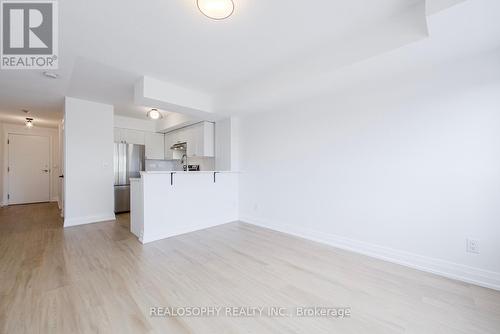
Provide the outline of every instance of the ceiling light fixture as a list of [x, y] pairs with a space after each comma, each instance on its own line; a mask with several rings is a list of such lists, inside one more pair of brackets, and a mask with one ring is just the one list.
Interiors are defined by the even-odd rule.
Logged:
[[44, 73], [43, 71], [43, 75], [49, 78], [54, 79], [56, 79], [60, 76], [57, 73], [45, 71]]
[[25, 123], [26, 127], [28, 128], [32, 128], [33, 126], [33, 118], [26, 118]]
[[158, 119], [162, 118], [162, 114], [157, 110], [159, 109], [151, 109], [147, 114], [148, 117], [154, 120], [158, 120]]
[[200, 11], [206, 16], [212, 19], [217, 20], [222, 20], [227, 18], [233, 14], [234, 10], [234, 4], [232, 0], [197, 0], [197, 5]]

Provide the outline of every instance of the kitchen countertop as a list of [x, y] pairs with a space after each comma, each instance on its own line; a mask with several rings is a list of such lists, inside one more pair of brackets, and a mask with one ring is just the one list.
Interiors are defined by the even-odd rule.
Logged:
[[200, 174], [209, 173], [207, 174], [216, 173], [237, 173], [239, 172], [231, 171], [140, 171], [141, 175], [146, 174], [169, 174], [173, 173], [180, 174]]

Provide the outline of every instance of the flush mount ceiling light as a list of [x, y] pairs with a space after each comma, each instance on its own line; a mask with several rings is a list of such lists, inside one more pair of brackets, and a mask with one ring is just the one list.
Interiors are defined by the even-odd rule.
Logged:
[[27, 128], [32, 128], [33, 126], [33, 118], [26, 118], [25, 120], [25, 124]]
[[161, 118], [162, 118], [162, 114], [157, 110], [159, 109], [152, 109], [147, 113], [147, 117], [151, 118], [149, 119], [157, 120]]
[[234, 4], [232, 0], [197, 0], [197, 5], [200, 11], [206, 16], [212, 19], [216, 20], [220, 20], [225, 19], [232, 15], [234, 11]]
[[55, 79], [56, 79], [60, 76], [57, 73], [45, 71], [44, 73], [43, 71], [43, 75], [48, 78]]

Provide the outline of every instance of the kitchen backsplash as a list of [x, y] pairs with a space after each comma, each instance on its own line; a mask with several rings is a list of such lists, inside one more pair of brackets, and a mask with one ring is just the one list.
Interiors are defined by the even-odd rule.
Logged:
[[[179, 160], [145, 160], [145, 171], [182, 171], [182, 166]], [[215, 158], [191, 157], [187, 159], [189, 165], [200, 165], [200, 171], [209, 171], [214, 170], [215, 166]]]
[[189, 158], [188, 159], [188, 164], [191, 165], [200, 165], [200, 171], [210, 171], [214, 170], [215, 166], [215, 159], [206, 157], [207, 158], [199, 157], [191, 157]]
[[178, 170], [180, 169], [176, 166], [181, 164], [177, 161], [171, 160], [146, 160], [145, 163], [145, 170], [148, 171], [165, 171]]

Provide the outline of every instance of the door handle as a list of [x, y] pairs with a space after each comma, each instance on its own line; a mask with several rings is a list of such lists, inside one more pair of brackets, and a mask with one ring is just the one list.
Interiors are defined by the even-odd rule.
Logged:
[[51, 170], [48, 169], [42, 169], [43, 172], [47, 173]]

